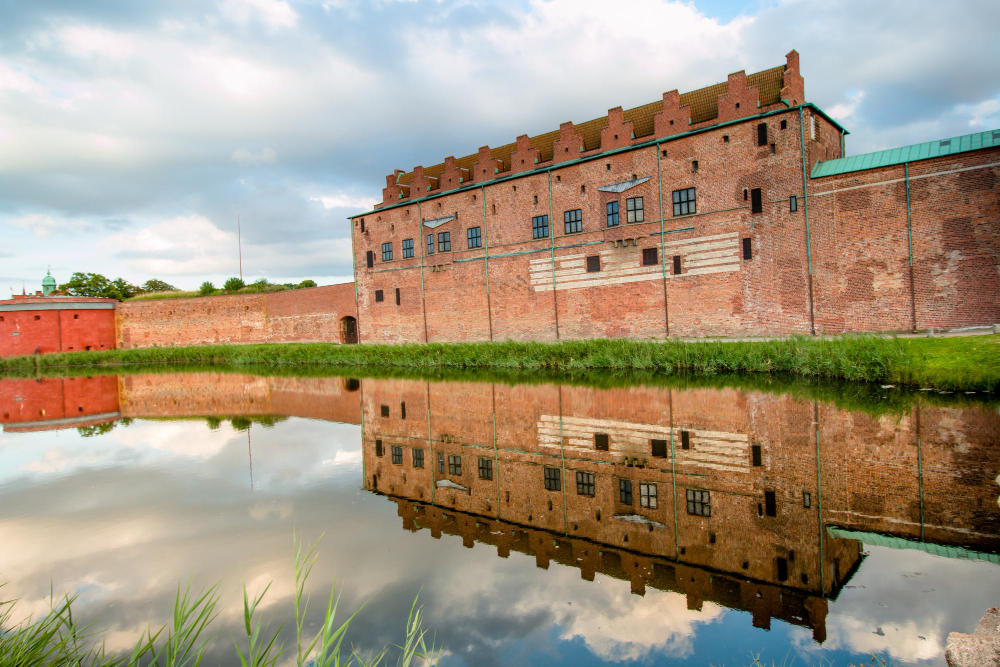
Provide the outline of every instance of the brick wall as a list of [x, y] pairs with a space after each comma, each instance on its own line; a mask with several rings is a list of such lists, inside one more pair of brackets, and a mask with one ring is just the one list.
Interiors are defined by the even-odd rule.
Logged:
[[101, 299], [50, 297], [0, 301], [0, 357], [18, 355], [44, 354], [53, 352], [110, 349], [115, 348], [115, 322], [114, 299]]
[[117, 376], [100, 376], [96, 377], [20, 379], [11, 378], [0, 381], [0, 423], [5, 431], [32, 431], [85, 426], [113, 420], [119, 418], [118, 381]]
[[354, 283], [261, 294], [244, 294], [184, 299], [173, 299], [123, 302], [118, 306], [117, 333], [119, 348], [130, 348], [228, 343], [302, 342], [342, 342], [342, 320], [346, 317], [356, 317]]

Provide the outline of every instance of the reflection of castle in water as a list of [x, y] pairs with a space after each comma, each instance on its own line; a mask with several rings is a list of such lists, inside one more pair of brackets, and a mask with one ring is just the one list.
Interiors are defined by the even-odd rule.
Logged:
[[570, 386], [449, 383], [397, 380], [365, 380], [362, 387], [365, 487], [394, 498], [406, 529], [460, 536], [467, 548], [478, 542], [495, 546], [502, 558], [513, 550], [534, 556], [539, 567], [547, 568], [550, 561], [575, 566], [588, 581], [598, 572], [630, 581], [633, 593], [643, 594], [647, 587], [683, 592], [694, 610], [707, 600], [753, 613], [754, 625], [769, 627], [771, 617], [811, 627], [818, 642], [825, 638], [826, 598], [835, 596], [860, 563], [863, 539], [929, 549], [942, 544], [991, 551], [997, 548], [1000, 525], [995, 476], [1000, 467], [1000, 416], [983, 410], [915, 406], [907, 412], [879, 418], [789, 396], [734, 390], [633, 387], [607, 390]]

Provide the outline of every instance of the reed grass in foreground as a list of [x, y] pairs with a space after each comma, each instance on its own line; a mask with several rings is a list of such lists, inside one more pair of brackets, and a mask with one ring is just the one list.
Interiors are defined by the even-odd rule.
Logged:
[[[344, 644], [346, 632], [359, 610], [340, 623], [336, 623], [339, 596], [332, 585], [326, 605], [321, 628], [311, 638], [305, 634], [305, 621], [310, 601], [304, 587], [316, 561], [318, 541], [307, 549], [293, 536], [295, 573], [294, 609], [295, 647], [286, 647], [278, 641], [284, 622], [274, 629], [262, 620], [256, 610], [271, 586], [251, 599], [243, 585], [244, 638], [218, 638], [210, 627], [219, 615], [218, 583], [192, 596], [190, 585], [182, 590], [179, 585], [170, 623], [155, 631], [148, 629], [137, 640], [130, 654], [123, 656], [109, 655], [93, 624], [80, 626], [73, 616], [72, 607], [77, 597], [68, 595], [59, 600], [50, 594], [50, 611], [42, 617], [16, 621], [16, 601], [0, 601], [0, 667], [31, 667], [39, 665], [75, 667], [195, 667], [201, 663], [213, 642], [233, 642], [233, 659], [243, 667], [273, 667], [280, 661], [300, 667], [374, 667], [386, 663], [388, 648], [365, 654]], [[415, 600], [409, 612], [404, 643], [395, 647], [398, 651], [397, 666], [408, 667], [416, 663], [434, 665], [434, 647], [428, 650], [422, 625], [422, 611]]]
[[908, 339], [876, 336], [847, 336], [831, 339], [799, 337], [767, 341], [702, 342], [605, 339], [554, 343], [516, 342], [379, 345], [289, 344], [219, 345], [77, 352], [0, 359], [0, 373], [39, 372], [46, 368], [75, 367], [104, 368], [134, 364], [198, 364], [232, 368], [269, 367], [391, 368], [417, 371], [489, 369], [500, 371], [577, 373], [599, 371], [635, 371], [664, 374], [683, 373], [710, 375], [733, 373], [783, 374], [818, 379], [930, 387], [947, 391], [1000, 391], [1000, 336]]

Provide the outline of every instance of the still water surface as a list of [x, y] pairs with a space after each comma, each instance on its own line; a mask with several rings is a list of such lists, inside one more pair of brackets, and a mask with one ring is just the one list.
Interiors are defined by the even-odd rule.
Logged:
[[648, 386], [602, 389], [583, 386], [381, 379], [263, 377], [217, 373], [164, 374], [0, 381], [0, 579], [26, 612], [45, 610], [49, 587], [81, 593], [77, 613], [107, 632], [109, 647], [128, 649], [145, 626], [165, 623], [178, 582], [222, 583], [223, 610], [216, 626], [220, 638], [207, 664], [231, 664], [231, 638], [242, 633], [241, 583], [252, 591], [274, 581], [263, 612], [284, 618], [292, 608], [292, 530], [308, 540], [324, 535], [310, 588], [317, 598], [336, 579], [345, 609], [370, 601], [352, 625], [350, 640], [362, 648], [401, 641], [406, 615], [418, 591], [444, 665], [539, 664], [749, 664], [751, 653], [778, 662], [848, 664], [873, 652], [900, 663], [942, 664], [948, 632], [971, 632], [987, 607], [1000, 601], [1000, 486], [1000, 415], [994, 405], [923, 398], [841, 407], [847, 402], [746, 389]]

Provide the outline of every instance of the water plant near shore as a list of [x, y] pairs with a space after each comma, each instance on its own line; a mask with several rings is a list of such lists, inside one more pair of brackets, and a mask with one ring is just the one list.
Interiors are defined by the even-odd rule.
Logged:
[[[72, 613], [76, 595], [56, 598], [50, 590], [49, 611], [40, 617], [16, 620], [16, 600], [0, 601], [0, 667], [33, 667], [39, 665], [64, 667], [197, 667], [214, 641], [223, 641], [210, 628], [219, 615], [218, 583], [193, 594], [189, 583], [185, 588], [178, 587], [169, 623], [156, 630], [147, 627], [127, 656], [109, 653], [94, 623], [80, 625]], [[319, 630], [311, 638], [306, 635], [306, 620], [310, 599], [304, 588], [318, 556], [319, 539], [307, 548], [293, 535], [295, 579], [294, 604], [295, 646], [287, 649], [278, 639], [286, 622], [280, 623], [274, 632], [259, 616], [257, 609], [271, 586], [251, 598], [243, 584], [243, 614], [245, 637], [232, 640], [235, 660], [243, 667], [274, 667], [282, 657], [299, 667], [374, 667], [384, 664], [388, 655], [388, 648], [366, 653], [343, 643], [350, 625], [361, 609], [356, 610], [344, 621], [337, 623], [339, 595], [332, 585]], [[421, 608], [414, 599], [406, 624], [404, 644], [398, 646], [398, 667], [410, 667], [417, 659], [428, 665], [435, 665], [434, 648], [426, 645]]]

